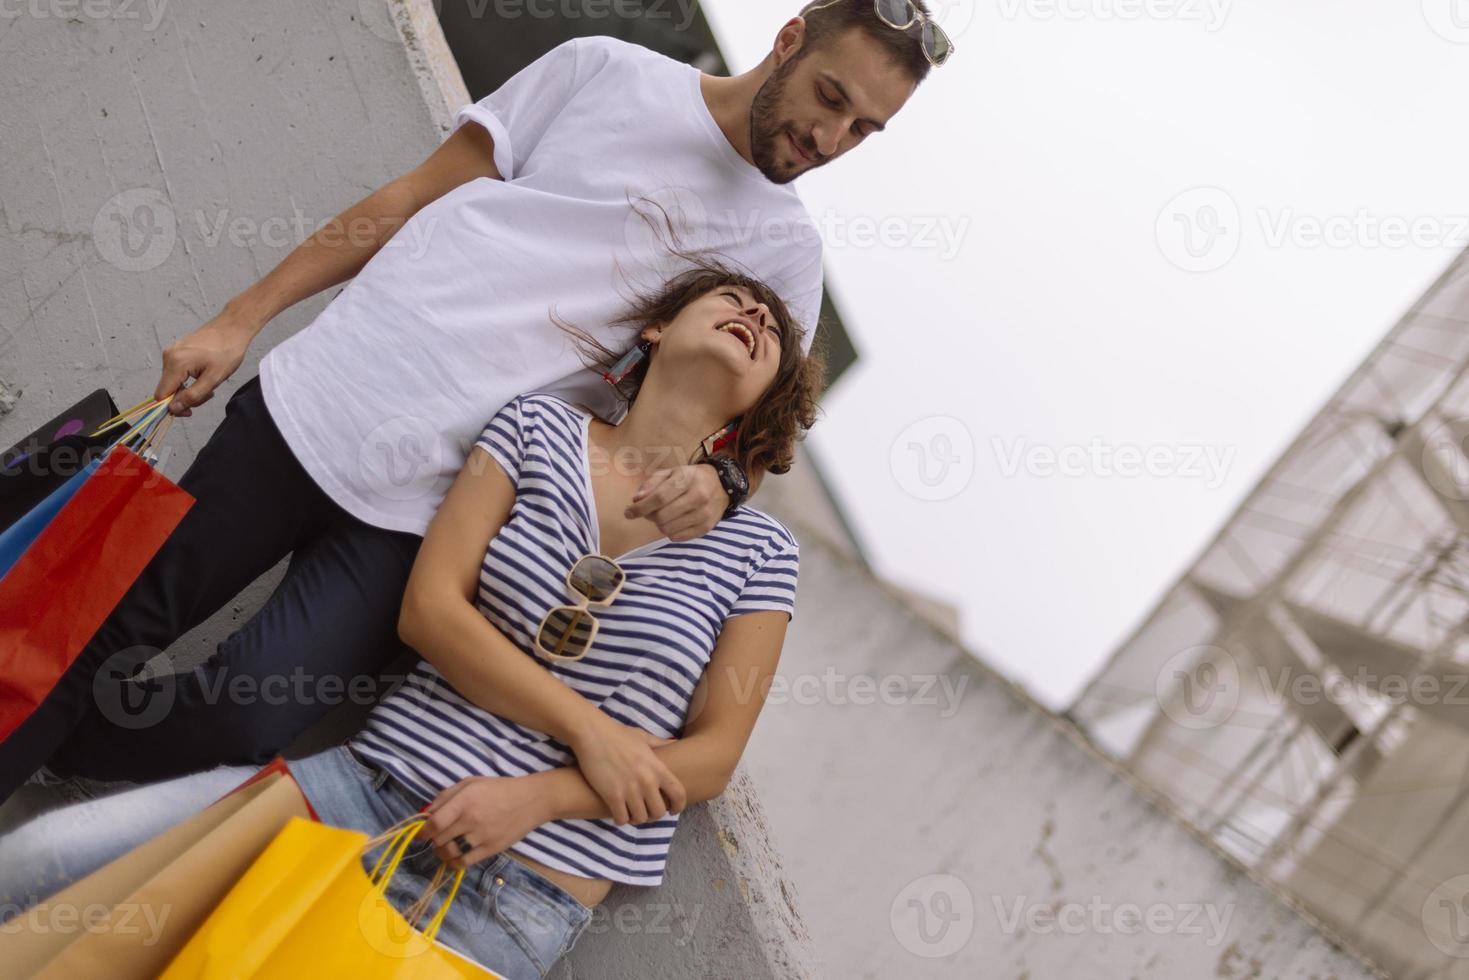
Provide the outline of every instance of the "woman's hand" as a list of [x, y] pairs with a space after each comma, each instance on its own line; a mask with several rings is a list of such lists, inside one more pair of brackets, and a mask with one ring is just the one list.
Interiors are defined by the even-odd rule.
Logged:
[[[438, 858], [452, 868], [463, 869], [507, 849], [537, 827], [553, 819], [550, 799], [532, 777], [473, 777], [464, 779], [440, 793], [428, 808], [429, 819], [417, 836], [432, 840]], [[458, 839], [462, 837], [471, 849], [463, 852]]]
[[659, 738], [634, 727], [622, 724], [598, 711], [595, 715], [599, 720], [571, 744], [582, 776], [607, 805], [612, 820], [618, 824], [643, 823], [681, 812], [686, 803], [684, 786], [653, 750], [656, 746], [670, 744], [672, 740]]

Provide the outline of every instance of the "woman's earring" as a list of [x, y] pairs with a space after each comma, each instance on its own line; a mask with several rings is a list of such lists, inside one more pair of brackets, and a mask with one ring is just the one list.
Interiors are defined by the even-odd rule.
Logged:
[[738, 437], [738, 419], [729, 423], [719, 430], [702, 440], [701, 446], [707, 456], [713, 456], [721, 449], [733, 442]]
[[651, 341], [644, 340], [621, 357], [602, 375], [603, 379], [610, 385], [617, 385], [627, 377], [639, 363], [650, 355], [652, 345]]

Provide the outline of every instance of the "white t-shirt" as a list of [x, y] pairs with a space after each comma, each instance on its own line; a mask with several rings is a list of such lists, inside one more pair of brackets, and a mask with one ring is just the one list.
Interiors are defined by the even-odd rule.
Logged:
[[728, 262], [762, 279], [783, 296], [812, 340], [821, 298], [821, 244], [815, 227], [791, 186], [773, 184], [734, 150], [708, 111], [699, 88], [699, 70], [638, 46], [601, 36], [566, 41], [456, 117], [483, 125], [493, 136], [495, 165], [506, 180], [472, 179], [423, 208], [394, 235], [308, 327], [273, 348], [260, 364], [262, 390], [273, 419], [306, 471], [345, 510], [374, 526], [422, 534], [488, 419], [518, 394], [548, 390], [616, 422], [623, 407], [551, 315], [582, 328], [618, 353], [636, 343], [635, 328], [611, 323], [628, 309], [630, 290], [657, 287], [680, 267], [633, 208], [642, 197], [659, 203], [674, 221], [683, 248], [714, 249]]

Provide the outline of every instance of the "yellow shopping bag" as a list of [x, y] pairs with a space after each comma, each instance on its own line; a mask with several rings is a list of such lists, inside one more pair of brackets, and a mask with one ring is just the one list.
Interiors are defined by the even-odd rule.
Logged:
[[[406, 917], [390, 905], [383, 894], [402, 857], [426, 819], [420, 816], [405, 821], [378, 838], [293, 818], [243, 876], [163, 973], [164, 980], [196, 980], [226, 978], [350, 977], [354, 980], [468, 978], [499, 978], [496, 974], [433, 940], [465, 873], [446, 874], [443, 865], [425, 894]], [[451, 890], [437, 913], [421, 932], [414, 926], [447, 876]], [[386, 848], [370, 875], [362, 870], [361, 854], [386, 841]]]

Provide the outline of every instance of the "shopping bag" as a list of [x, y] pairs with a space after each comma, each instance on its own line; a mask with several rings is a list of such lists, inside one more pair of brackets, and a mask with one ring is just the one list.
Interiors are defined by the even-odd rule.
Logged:
[[92, 461], [100, 458], [116, 437], [87, 435], [117, 416], [117, 407], [105, 389], [97, 389], [0, 455], [0, 529], [8, 528]]
[[166, 424], [166, 399], [154, 403], [148, 422], [129, 431], [79, 485], [0, 582], [0, 741], [15, 731], [41, 703], [194, 503], [194, 498], [148, 464], [129, 443], [146, 435], [138, 448], [144, 452]]
[[45, 499], [93, 463], [99, 460], [117, 440], [117, 432], [100, 435], [74, 434], [68, 435], [20, 456], [0, 471], [0, 529], [9, 528]]
[[[404, 822], [387, 834], [387, 847], [371, 875], [363, 871], [362, 854], [384, 838], [369, 840], [365, 834], [297, 820], [290, 821], [163, 973], [163, 980], [213, 980], [226, 977], [259, 980], [297, 980], [301, 977], [349, 977], [353, 980], [429, 980], [433, 978], [495, 978], [499, 976], [432, 939], [464, 876], [460, 871], [446, 881], [443, 867], [424, 898], [405, 918], [386, 901], [383, 894], [403, 855], [425, 820], [420, 816]], [[421, 932], [414, 927], [441, 882], [450, 886], [441, 908]]]
[[0, 455], [0, 482], [14, 472], [20, 462], [30, 454], [71, 435], [97, 430], [119, 415], [115, 403], [106, 389], [98, 388], [12, 446]]
[[68, 480], [7, 528], [0, 535], [0, 578], [7, 574], [29, 547], [79, 489], [85, 480], [93, 474], [103, 461], [100, 456], [86, 465], [76, 476]]
[[150, 980], [160, 973], [291, 818], [316, 818], [283, 762], [278, 759], [219, 801], [0, 927], [0, 961], [4, 975], [52, 980], [104, 976], [112, 980]]

